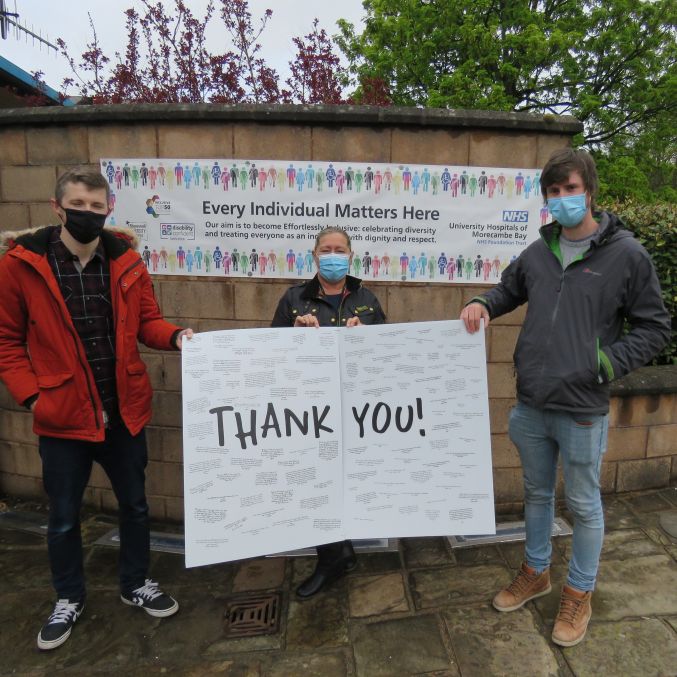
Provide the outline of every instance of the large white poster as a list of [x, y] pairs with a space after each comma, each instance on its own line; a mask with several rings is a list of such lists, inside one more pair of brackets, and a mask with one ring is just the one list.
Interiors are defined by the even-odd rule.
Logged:
[[201, 333], [183, 344], [183, 404], [186, 558], [187, 567], [234, 560], [352, 538], [373, 538], [494, 533], [494, 515], [484, 339], [483, 332], [468, 335], [460, 321], [363, 326], [352, 329], [258, 329]]
[[495, 283], [508, 263], [538, 236], [538, 228], [549, 219], [540, 195], [540, 174], [537, 169], [463, 166], [312, 162], [229, 159], [115, 158], [101, 160], [101, 168], [111, 187], [113, 209], [107, 223], [132, 227], [139, 237], [142, 259], [153, 274], [243, 277], [310, 277], [316, 273], [311, 253], [317, 232], [328, 226], [341, 226], [351, 234], [355, 254], [350, 273], [363, 279], [455, 283]]

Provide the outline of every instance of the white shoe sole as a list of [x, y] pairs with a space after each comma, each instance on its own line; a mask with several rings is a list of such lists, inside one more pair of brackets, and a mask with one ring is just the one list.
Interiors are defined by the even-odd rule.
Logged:
[[120, 598], [124, 604], [142, 609], [148, 614], [152, 616], [161, 618], [171, 616], [175, 614], [179, 609], [178, 601], [177, 603], [175, 599], [173, 606], [167, 609], [163, 610], [159, 610], [151, 609], [142, 605], [138, 605], [133, 602], [128, 600], [123, 596], [121, 594]]
[[508, 607], [503, 607], [497, 606], [492, 599], [492, 605], [497, 611], [502, 612], [510, 612], [518, 609], [524, 606], [528, 602], [534, 599], [544, 596], [548, 594], [552, 591], [552, 587], [550, 585], [547, 589], [532, 596], [524, 600], [519, 604]]

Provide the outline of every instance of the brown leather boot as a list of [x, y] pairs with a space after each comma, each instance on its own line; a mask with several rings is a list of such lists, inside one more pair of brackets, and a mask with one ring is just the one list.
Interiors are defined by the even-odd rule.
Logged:
[[585, 592], [577, 590], [565, 584], [562, 591], [559, 610], [554, 626], [552, 636], [553, 642], [561, 646], [568, 647], [573, 646], [581, 642], [585, 635], [592, 611], [591, 606], [592, 591]]
[[520, 570], [509, 586], [499, 592], [494, 598], [492, 603], [495, 609], [502, 612], [507, 612], [515, 610], [521, 607], [528, 601], [545, 595], [551, 592], [549, 568], [538, 575], [534, 569], [523, 562]]

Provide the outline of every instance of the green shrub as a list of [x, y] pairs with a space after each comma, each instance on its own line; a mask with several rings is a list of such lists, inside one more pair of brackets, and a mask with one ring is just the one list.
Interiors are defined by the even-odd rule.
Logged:
[[668, 346], [658, 355], [652, 364], [677, 364], [677, 347], [674, 337], [674, 330], [677, 323], [677, 207], [674, 203], [662, 202], [651, 204], [644, 204], [629, 200], [608, 204], [601, 207], [619, 215], [627, 226], [644, 246], [652, 257], [661, 285], [664, 302], [672, 318], [673, 336]]

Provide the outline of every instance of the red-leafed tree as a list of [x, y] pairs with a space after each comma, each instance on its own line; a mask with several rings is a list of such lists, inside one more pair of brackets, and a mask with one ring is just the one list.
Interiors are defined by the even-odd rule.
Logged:
[[313, 31], [303, 38], [297, 37], [293, 38], [293, 42], [296, 46], [298, 51], [294, 61], [289, 62], [291, 75], [285, 82], [290, 87], [289, 94], [290, 100], [305, 104], [315, 104], [319, 103], [334, 104], [345, 103], [342, 94], [341, 78], [346, 75], [333, 45], [323, 28], [318, 28], [319, 22], [316, 17], [313, 22]]
[[[219, 103], [277, 103], [332, 104], [351, 103], [343, 98], [342, 85], [347, 82], [347, 73], [341, 64], [337, 49], [316, 18], [309, 35], [291, 40], [297, 51], [294, 59], [289, 62], [291, 74], [282, 89], [277, 71], [270, 67], [261, 55], [260, 40], [274, 13], [268, 8], [260, 18], [253, 18], [247, 0], [210, 0], [203, 17], [196, 17], [185, 0], [176, 0], [169, 9], [160, 1], [142, 0], [142, 10], [129, 9], [125, 10], [127, 43], [124, 53], [106, 54], [99, 41], [95, 25], [90, 15], [92, 38], [80, 59], [73, 59], [64, 40], [58, 40], [60, 51], [70, 65], [73, 75], [62, 83], [65, 89], [77, 88], [79, 94], [94, 103], [186, 103], [206, 102]], [[206, 32], [210, 22], [218, 16], [225, 28], [222, 43], [229, 47], [221, 53], [215, 53], [207, 47]], [[388, 97], [376, 87], [363, 84], [359, 103], [389, 104]]]

